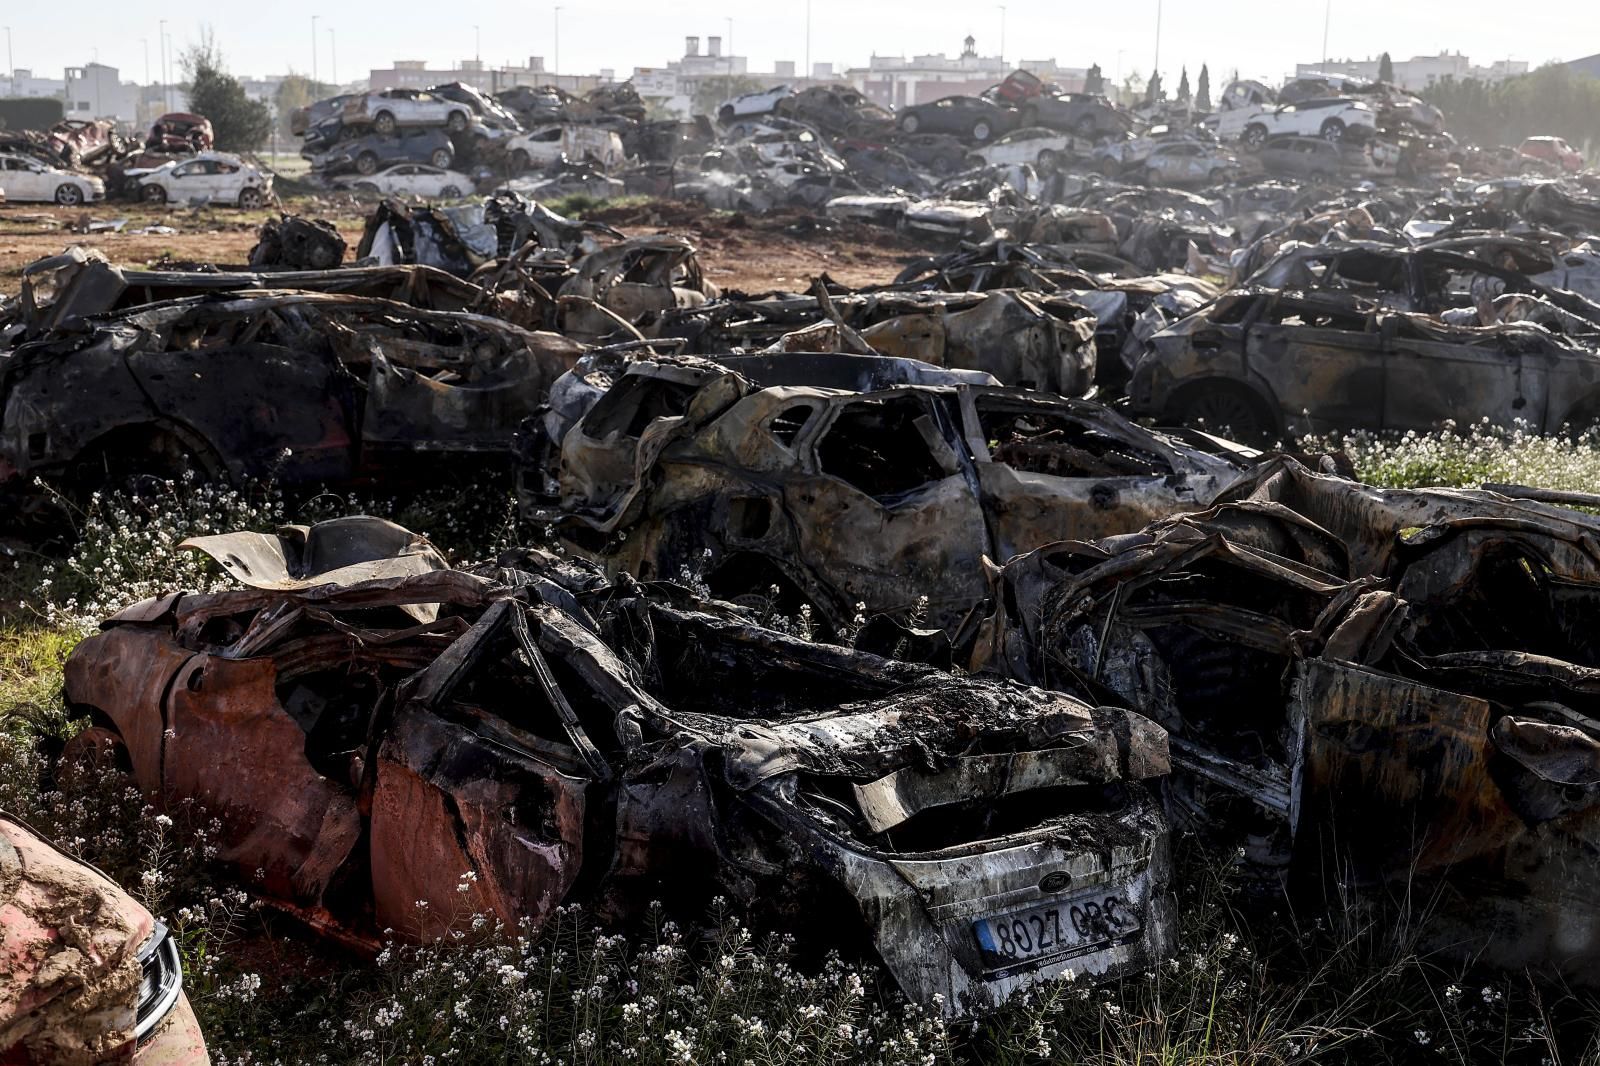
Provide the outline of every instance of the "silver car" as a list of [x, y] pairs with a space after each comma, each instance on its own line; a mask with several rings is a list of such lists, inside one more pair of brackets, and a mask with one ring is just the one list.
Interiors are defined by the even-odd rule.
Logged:
[[348, 126], [371, 125], [380, 135], [391, 136], [397, 128], [407, 126], [444, 126], [454, 133], [465, 132], [473, 121], [473, 112], [469, 106], [426, 91], [396, 88], [351, 97], [346, 103], [342, 122]]

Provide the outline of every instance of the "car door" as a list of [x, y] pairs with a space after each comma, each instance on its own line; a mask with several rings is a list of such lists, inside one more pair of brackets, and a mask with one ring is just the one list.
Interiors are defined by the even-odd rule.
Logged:
[[414, 185], [418, 195], [427, 198], [435, 198], [441, 195], [443, 187], [449, 183], [447, 173], [435, 167], [418, 165], [414, 169], [415, 174]]
[[1449, 419], [1463, 426], [1486, 419], [1493, 425], [1511, 427], [1518, 419], [1528, 421], [1535, 430], [1542, 429], [1548, 402], [1550, 358], [1539, 348], [1516, 345], [1515, 338], [1490, 333], [1483, 335], [1433, 325], [1418, 316], [1388, 315], [1383, 322], [1386, 373], [1384, 429], [1427, 431]]
[[811, 571], [832, 576], [833, 587], [847, 605], [862, 601], [883, 612], [908, 616], [917, 611], [919, 596], [926, 596], [926, 620], [933, 625], [954, 625], [986, 592], [981, 558], [992, 555], [973, 473], [962, 436], [958, 396], [947, 390], [903, 389], [838, 397], [798, 442], [804, 470], [784, 484], [784, 504], [795, 525], [798, 554]]
[[412, 165], [402, 165], [391, 168], [384, 176], [380, 190], [387, 194], [400, 195], [405, 195], [414, 191], [415, 185], [412, 175], [416, 173], [416, 167]]
[[1384, 349], [1372, 314], [1343, 307], [1336, 301], [1309, 301], [1279, 295], [1248, 328], [1245, 346], [1247, 372], [1269, 384], [1289, 425], [1297, 431], [1320, 432], [1362, 428], [1380, 429], [1384, 413]]
[[242, 164], [219, 161], [214, 161], [212, 165], [211, 196], [213, 200], [228, 203], [236, 203], [245, 186], [247, 174]]
[[47, 199], [53, 196], [53, 189], [48, 197], [44, 192], [45, 181], [42, 167], [16, 157], [9, 157], [4, 160], [3, 176], [0, 176], [0, 189], [4, 189], [8, 198], [14, 200], [36, 200]]

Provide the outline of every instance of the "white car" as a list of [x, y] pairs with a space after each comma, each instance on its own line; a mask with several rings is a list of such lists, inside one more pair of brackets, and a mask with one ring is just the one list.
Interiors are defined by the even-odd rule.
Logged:
[[105, 199], [105, 184], [98, 178], [63, 170], [29, 157], [8, 153], [0, 155], [0, 183], [12, 201], [30, 201], [53, 202], [69, 206]]
[[421, 90], [396, 88], [353, 96], [346, 102], [342, 120], [345, 126], [359, 126], [370, 124], [379, 135], [391, 136], [397, 128], [404, 126], [444, 126], [454, 133], [464, 133], [473, 123], [476, 116], [468, 105]]
[[1252, 113], [1248, 111], [1229, 111], [1221, 114], [1217, 134], [1224, 138], [1237, 134], [1248, 146], [1258, 147], [1270, 137], [1285, 135], [1316, 137], [1335, 142], [1340, 141], [1351, 127], [1364, 127], [1369, 132], [1376, 131], [1376, 113], [1368, 104], [1351, 98], [1337, 97], [1333, 98], [1306, 100]]
[[741, 95], [726, 102], [719, 108], [718, 119], [725, 125], [740, 117], [769, 114], [775, 110], [779, 101], [793, 95], [791, 87], [785, 84], [766, 90]]
[[970, 154], [982, 160], [987, 166], [1032, 164], [1042, 173], [1052, 173], [1066, 160], [1075, 156], [1074, 138], [1069, 135], [1041, 127], [1030, 127], [1013, 131], [982, 147], [974, 149]]
[[506, 144], [514, 173], [523, 173], [530, 169], [541, 169], [564, 158], [573, 163], [592, 161], [607, 170], [617, 169], [626, 162], [626, 156], [620, 136], [616, 132], [589, 125], [557, 124], [544, 126], [513, 137]]
[[135, 182], [138, 195], [149, 203], [219, 203], [234, 204], [247, 209], [260, 207], [270, 194], [272, 178], [236, 156], [218, 152], [205, 152], [188, 159], [172, 161], [150, 170], [127, 171], [127, 178]]
[[404, 164], [394, 166], [354, 181], [352, 186], [356, 191], [374, 192], [386, 195], [412, 196], [425, 199], [459, 199], [475, 188], [472, 179], [464, 173], [423, 164]]

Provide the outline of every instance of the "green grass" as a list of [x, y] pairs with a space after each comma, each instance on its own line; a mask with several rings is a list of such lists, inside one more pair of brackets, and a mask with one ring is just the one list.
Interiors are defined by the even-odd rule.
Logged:
[[[76, 727], [60, 701], [62, 665], [86, 626], [131, 599], [176, 583], [204, 588], [219, 576], [171, 548], [182, 534], [232, 528], [257, 528], [360, 511], [383, 514], [434, 536], [456, 561], [485, 557], [538, 532], [517, 527], [505, 485], [491, 483], [397, 500], [328, 496], [295, 505], [272, 493], [221, 493], [177, 485], [156, 505], [105, 501], [78, 518], [81, 540], [70, 558], [50, 560], [23, 554], [0, 573], [0, 804], [114, 875], [172, 924], [184, 948], [188, 987], [218, 1063], [694, 1063], [1093, 1064], [1138, 1066], [1268, 1063], [1513, 1063], [1600, 1066], [1600, 1004], [1593, 996], [1520, 975], [1473, 970], [1426, 951], [1426, 917], [1398, 901], [1335, 897], [1314, 906], [1252, 895], [1234, 874], [1231, 857], [1177, 848], [1180, 952], [1148, 973], [1101, 987], [1069, 983], [1045, 986], [983, 1020], [948, 1027], [900, 1001], [883, 972], [866, 959], [800, 964], [796, 944], [744, 926], [725, 906], [700, 915], [663, 915], [628, 933], [598, 928], [576, 907], [536, 935], [487, 924], [461, 940], [388, 950], [374, 963], [341, 954], [259, 907], [212, 860], [217, 827], [201, 809], [180, 806], [165, 823], [124, 778], [62, 766], [59, 745]], [[1600, 485], [1600, 446], [1481, 431], [1460, 436], [1340, 439], [1363, 476], [1381, 485], [1473, 485], [1487, 479], [1590, 491]]]

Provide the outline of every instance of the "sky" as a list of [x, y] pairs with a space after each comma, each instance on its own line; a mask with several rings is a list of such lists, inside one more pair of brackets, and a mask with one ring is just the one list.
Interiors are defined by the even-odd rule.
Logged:
[[1300, 0], [1006, 0], [734, 0], [563, 0], [558, 14], [549, 0], [488, 0], [442, 5], [375, 0], [283, 0], [270, 4], [223, 5], [211, 0], [76, 0], [68, 5], [19, 2], [0, 7], [0, 23], [10, 27], [11, 65], [57, 78], [65, 67], [96, 61], [119, 67], [125, 80], [161, 79], [161, 18], [174, 56], [210, 27], [232, 74], [311, 73], [314, 15], [317, 72], [325, 81], [332, 69], [346, 82], [399, 59], [421, 59], [445, 69], [477, 54], [491, 66], [542, 55], [551, 69], [559, 19], [561, 73], [590, 73], [612, 67], [621, 79], [636, 66], [660, 66], [682, 54], [685, 35], [725, 37], [724, 51], [749, 56], [751, 71], [771, 71], [775, 60], [806, 61], [807, 7], [811, 59], [844, 68], [864, 64], [871, 55], [958, 54], [963, 36], [974, 35], [980, 54], [1019, 59], [1054, 59], [1064, 67], [1099, 63], [1106, 75], [1148, 74], [1156, 62], [1158, 4], [1161, 9], [1159, 64], [1169, 87], [1185, 65], [1193, 79], [1206, 62], [1218, 90], [1232, 73], [1274, 82], [1323, 56], [1325, 15], [1330, 58], [1364, 58], [1388, 51], [1396, 60], [1446, 50], [1463, 52], [1479, 65], [1506, 58], [1537, 64], [1600, 53], [1600, 7], [1591, 0], [1552, 0], [1515, 6], [1499, 0]]

